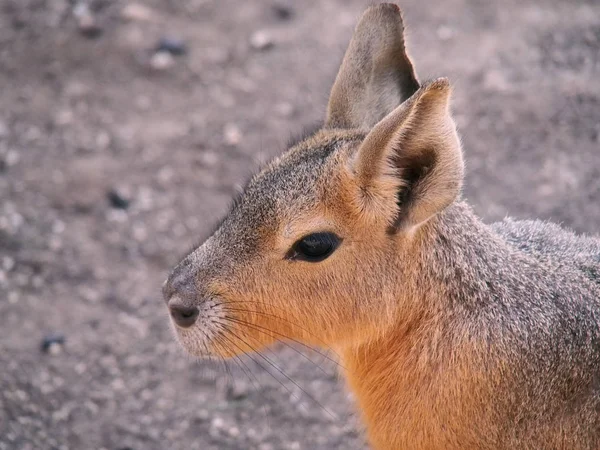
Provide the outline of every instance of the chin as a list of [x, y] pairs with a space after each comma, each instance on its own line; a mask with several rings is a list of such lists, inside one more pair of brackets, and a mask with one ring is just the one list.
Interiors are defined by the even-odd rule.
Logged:
[[182, 329], [173, 323], [171, 323], [172, 330], [179, 345], [185, 352], [194, 357], [203, 359], [210, 358], [216, 358], [220, 357], [213, 349], [210, 341], [204, 333], [197, 327]]

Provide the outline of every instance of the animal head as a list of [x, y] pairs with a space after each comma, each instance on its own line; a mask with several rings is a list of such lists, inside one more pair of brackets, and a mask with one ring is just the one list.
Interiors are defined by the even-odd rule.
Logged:
[[463, 174], [461, 148], [449, 110], [450, 86], [445, 78], [420, 85], [406, 52], [400, 9], [390, 3], [368, 8], [358, 24], [333, 86], [322, 130], [289, 149], [252, 178], [240, 198], [211, 237], [191, 253], [173, 270], [163, 289], [179, 342], [192, 354], [226, 357], [259, 349], [275, 341], [290, 338], [314, 345], [340, 346], [363, 340], [391, 325], [402, 311], [401, 292], [409, 292], [416, 282], [410, 274], [411, 255], [418, 249], [421, 231], [429, 221], [456, 199], [461, 189]]

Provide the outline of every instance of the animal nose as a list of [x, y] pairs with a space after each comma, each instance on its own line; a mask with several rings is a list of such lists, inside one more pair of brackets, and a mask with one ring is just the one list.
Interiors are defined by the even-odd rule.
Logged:
[[191, 265], [186, 259], [177, 266], [167, 280], [163, 283], [162, 290], [164, 300], [168, 305], [171, 298], [175, 296], [192, 301], [197, 297], [197, 289], [195, 280], [196, 274]]
[[182, 328], [188, 328], [192, 326], [196, 321], [199, 315], [199, 309], [194, 306], [188, 306], [173, 302], [169, 302], [169, 311], [173, 320], [176, 324], [178, 326]]

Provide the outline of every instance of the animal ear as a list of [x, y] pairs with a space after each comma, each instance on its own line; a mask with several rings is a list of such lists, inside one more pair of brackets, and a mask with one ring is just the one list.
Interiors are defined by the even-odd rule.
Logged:
[[423, 223], [453, 202], [459, 194], [462, 186], [464, 168], [460, 143], [449, 109], [450, 86], [447, 79], [442, 78], [424, 85], [408, 100], [393, 111], [375, 126], [360, 145], [350, 162], [358, 189], [358, 207], [363, 212], [368, 212], [379, 217], [383, 216], [392, 230], [413, 228]]
[[370, 7], [361, 17], [345, 55], [331, 92], [326, 115], [325, 128], [358, 128], [369, 129], [415, 92], [419, 86], [412, 63], [406, 53], [404, 38], [404, 27], [400, 9], [396, 5], [387, 3]]

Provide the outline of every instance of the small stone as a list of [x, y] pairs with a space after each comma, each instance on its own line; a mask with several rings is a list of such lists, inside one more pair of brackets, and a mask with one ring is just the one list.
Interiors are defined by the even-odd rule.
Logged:
[[73, 13], [77, 20], [78, 28], [79, 32], [84, 36], [91, 39], [99, 37], [103, 31], [100, 25], [98, 24], [89, 7], [86, 3], [78, 2], [73, 8]]
[[278, 19], [285, 21], [289, 20], [294, 16], [294, 12], [291, 6], [282, 2], [278, 2], [272, 6], [273, 12]]
[[10, 291], [8, 295], [8, 300], [9, 304], [16, 304], [19, 300], [19, 296], [18, 292], [14, 291]]
[[160, 184], [166, 186], [175, 178], [176, 174], [172, 167], [166, 166], [160, 169], [157, 175], [157, 178]]
[[83, 287], [80, 292], [81, 297], [86, 301], [90, 303], [97, 303], [100, 299], [101, 298], [101, 294], [96, 290], [88, 287]]
[[34, 288], [39, 289], [42, 287], [44, 282], [43, 278], [38, 275], [31, 278], [31, 284]]
[[248, 394], [248, 388], [246, 385], [237, 384], [229, 386], [226, 392], [226, 396], [228, 400], [233, 401], [239, 401], [247, 398]]
[[73, 122], [74, 115], [72, 110], [68, 109], [62, 109], [57, 112], [55, 116], [55, 124], [59, 126], [63, 126], [68, 125]]
[[217, 153], [212, 151], [205, 151], [199, 156], [198, 161], [203, 165], [207, 167], [212, 167], [216, 165], [219, 161], [219, 157]]
[[9, 129], [5, 122], [4, 122], [0, 120], [0, 139], [4, 138], [4, 137], [8, 136], [9, 132]]
[[211, 428], [218, 429], [222, 429], [225, 425], [225, 423], [222, 418], [218, 417], [216, 417], [212, 419], [211, 424]]
[[139, 95], [141, 96], [136, 97], [135, 102], [136, 107], [141, 110], [145, 111], [149, 110], [152, 104], [151, 99], [147, 96], [143, 95]]
[[102, 131], [97, 134], [95, 141], [96, 147], [100, 150], [104, 150], [108, 149], [111, 143], [111, 137], [109, 133], [105, 131]]
[[274, 450], [275, 448], [272, 444], [267, 442], [268, 443], [262, 443], [258, 445], [259, 450]]
[[251, 45], [254, 49], [262, 51], [267, 50], [274, 46], [274, 43], [271, 34], [265, 30], [258, 30], [251, 35], [250, 42]]
[[213, 63], [217, 65], [221, 65], [227, 62], [231, 57], [230, 53], [227, 49], [218, 47], [210, 47], [203, 49], [203, 55], [208, 62]]
[[53, 354], [54, 355], [60, 353], [64, 344], [65, 344], [65, 339], [64, 335], [57, 333], [50, 333], [43, 338], [41, 345], [41, 350], [45, 353]]
[[64, 231], [66, 227], [65, 223], [63, 221], [59, 220], [55, 220], [52, 225], [52, 233], [57, 234], [62, 234]]
[[116, 188], [112, 188], [107, 194], [108, 199], [110, 203], [113, 208], [118, 209], [126, 210], [130, 206], [131, 200], [129, 196], [123, 191]]
[[14, 150], [10, 150], [6, 155], [4, 159], [6, 166], [9, 167], [15, 166], [19, 161], [20, 160], [20, 156], [18, 152]]
[[81, 82], [74, 80], [76, 81], [69, 82], [66, 86], [64, 90], [64, 94], [68, 97], [75, 98], [79, 98], [83, 97], [89, 93], [90, 91], [89, 87], [85, 84]]
[[486, 89], [502, 92], [506, 91], [510, 89], [510, 83], [506, 78], [503, 72], [499, 70], [491, 69], [484, 74], [483, 84]]
[[82, 35], [90, 39], [94, 39], [98, 37], [102, 34], [103, 30], [100, 26], [92, 16], [87, 16], [79, 20], [78, 27], [79, 30]]
[[209, 418], [210, 416], [208, 411], [203, 409], [201, 409], [196, 413], [195, 420], [198, 422], [206, 422]]
[[454, 34], [455, 34], [453, 29], [447, 26], [443, 25], [437, 28], [437, 35], [439, 39], [443, 41], [447, 41], [453, 38]]
[[287, 102], [280, 102], [282, 103], [278, 103], [275, 107], [275, 112], [280, 116], [286, 118], [288, 118], [292, 116], [294, 112], [294, 108], [292, 104]]
[[180, 39], [172, 37], [164, 37], [160, 39], [155, 48], [155, 52], [166, 52], [172, 55], [177, 56], [183, 55], [187, 52], [187, 48], [185, 43]]
[[227, 145], [233, 146], [237, 145], [241, 142], [242, 134], [239, 128], [236, 124], [232, 123], [227, 123], [224, 128], [224, 140]]
[[123, 20], [128, 21], [152, 21], [155, 17], [155, 12], [151, 9], [143, 4], [137, 3], [131, 3], [122, 8], [120, 15]]
[[14, 268], [16, 264], [14, 259], [8, 256], [4, 256], [2, 259], [2, 267], [5, 271], [9, 272], [10, 271]]
[[152, 56], [150, 60], [150, 67], [157, 71], [164, 71], [172, 67], [175, 62], [172, 54], [168, 52], [164, 51], [158, 51], [160, 52], [155, 52]]
[[146, 240], [148, 237], [148, 233], [145, 227], [144, 227], [140, 225], [135, 225], [132, 230], [132, 235], [134, 239], [138, 242], [142, 242]]

